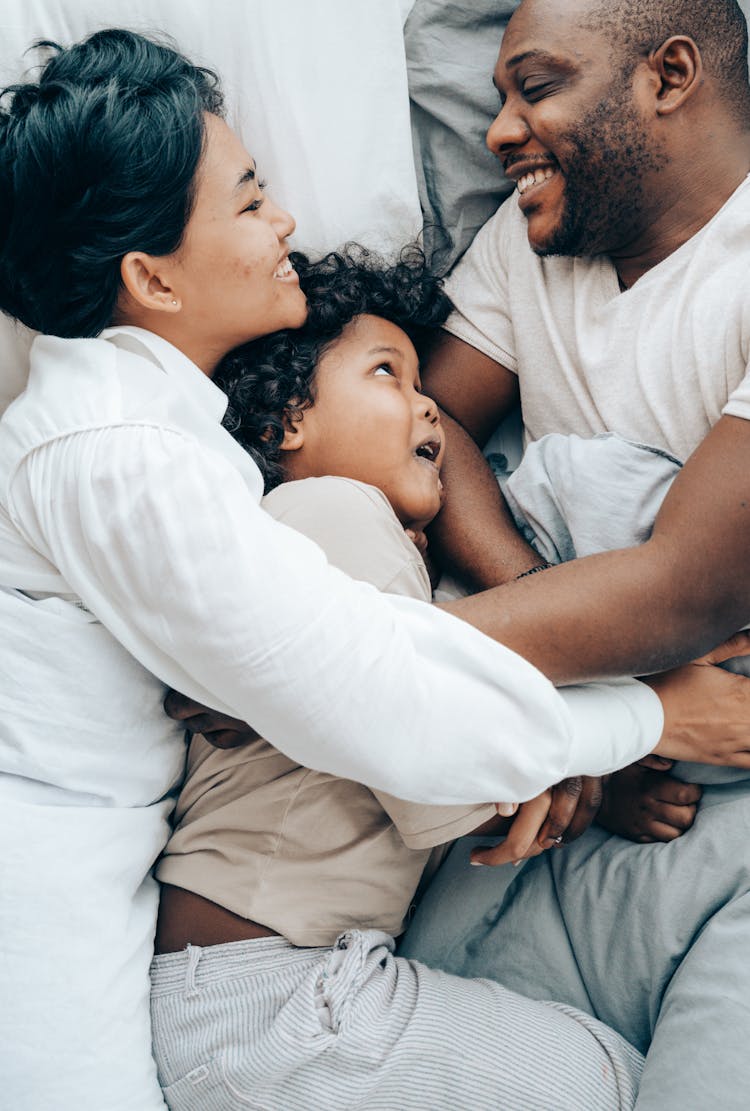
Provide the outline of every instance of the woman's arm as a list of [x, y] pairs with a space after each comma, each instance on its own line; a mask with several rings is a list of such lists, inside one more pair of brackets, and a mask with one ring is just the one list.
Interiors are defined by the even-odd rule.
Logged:
[[638, 685], [619, 694], [617, 714], [597, 691], [578, 699], [560, 694], [523, 659], [434, 607], [411, 599], [387, 597], [331, 568], [317, 545], [268, 517], [252, 497], [238, 471], [221, 456], [179, 433], [136, 424], [84, 432], [50, 442], [27, 457], [17, 471], [11, 491], [11, 511], [30, 542], [58, 568], [70, 588], [140, 663], [170, 686], [230, 717], [247, 721], [280, 750], [302, 764], [424, 802], [447, 804], [528, 798], [575, 771], [597, 774], [641, 757], [657, 743], [663, 722], [658, 700]]

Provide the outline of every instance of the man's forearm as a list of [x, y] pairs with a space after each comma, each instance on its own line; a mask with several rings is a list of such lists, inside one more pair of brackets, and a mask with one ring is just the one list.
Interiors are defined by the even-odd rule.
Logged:
[[596, 555], [555, 567], [512, 584], [446, 604], [446, 608], [525, 657], [558, 685], [616, 675], [656, 673], [697, 657], [731, 635], [744, 621], [738, 617], [736, 599], [729, 597], [721, 604], [711, 604], [711, 595], [685, 588], [695, 578], [688, 566], [680, 570], [664, 546], [652, 541], [640, 547]]
[[443, 415], [448, 447], [442, 478], [446, 494], [446, 504], [430, 530], [431, 545], [443, 565], [469, 586], [482, 590], [509, 582], [525, 571], [543, 561], [519, 533], [492, 472], [477, 446], [464, 430], [448, 416]]

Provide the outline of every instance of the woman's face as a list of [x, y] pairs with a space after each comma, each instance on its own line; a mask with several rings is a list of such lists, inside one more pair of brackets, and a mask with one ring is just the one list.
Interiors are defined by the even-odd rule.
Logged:
[[170, 261], [170, 287], [179, 305], [173, 315], [173, 325], [183, 331], [183, 340], [178, 343], [203, 369], [211, 372], [220, 358], [234, 346], [282, 328], [301, 326], [307, 315], [306, 301], [297, 276], [289, 261], [287, 237], [295, 231], [294, 219], [263, 194], [254, 162], [239, 139], [223, 120], [210, 114], [206, 116], [206, 146], [197, 177], [194, 207], [181, 245]]

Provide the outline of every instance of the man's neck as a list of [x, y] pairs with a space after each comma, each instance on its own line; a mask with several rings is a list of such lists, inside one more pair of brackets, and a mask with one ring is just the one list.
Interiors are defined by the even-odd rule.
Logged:
[[672, 254], [701, 230], [726, 203], [750, 172], [750, 139], [744, 136], [744, 142], [736, 147], [731, 156], [727, 157], [726, 148], [722, 160], [703, 160], [703, 169], [695, 164], [687, 171], [683, 161], [679, 173], [665, 172], [660, 185], [662, 200], [649, 226], [632, 242], [622, 248], [611, 252], [610, 257], [616, 268], [622, 289], [629, 288], [650, 270]]

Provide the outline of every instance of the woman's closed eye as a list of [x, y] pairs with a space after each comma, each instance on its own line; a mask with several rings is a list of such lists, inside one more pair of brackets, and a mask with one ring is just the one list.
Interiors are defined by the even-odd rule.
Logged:
[[[261, 196], [253, 199], [246, 207], [242, 209], [242, 212], [254, 212], [259, 210], [264, 202], [265, 197]], [[257, 180], [257, 188], [262, 192], [267, 188], [267, 182], [264, 180]]]

